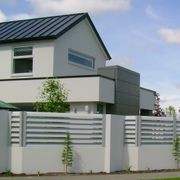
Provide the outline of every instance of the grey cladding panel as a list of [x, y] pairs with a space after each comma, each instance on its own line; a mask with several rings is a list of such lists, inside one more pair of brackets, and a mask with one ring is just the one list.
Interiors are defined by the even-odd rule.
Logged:
[[129, 95], [124, 93], [117, 93], [116, 96], [116, 101], [115, 102], [119, 104], [126, 105], [130, 104], [129, 103]]
[[125, 81], [127, 82], [131, 81], [129, 79], [129, 75], [127, 71], [122, 70], [118, 69], [117, 78], [119, 80]]
[[129, 83], [128, 82], [120, 81], [116, 81], [116, 91], [126, 93], [129, 91]]
[[106, 77], [110, 78], [115, 79], [116, 76], [115, 69], [105, 69], [103, 68], [101, 69], [102, 68], [98, 69], [98, 74], [99, 74]]
[[129, 77], [129, 82], [136, 85], [140, 86], [140, 77], [141, 76], [137, 75], [130, 74]]
[[128, 101], [131, 106], [137, 106], [135, 107], [139, 106], [139, 97], [133, 96], [129, 96]]
[[107, 106], [107, 113], [110, 113], [124, 115], [138, 115], [139, 113], [140, 92], [140, 74], [127, 69], [122, 67], [116, 66], [101, 68], [98, 70], [98, 74], [115, 79], [115, 104]]
[[139, 108], [134, 106], [129, 106], [128, 109], [128, 115], [139, 115]]
[[130, 95], [134, 95], [139, 97], [140, 95], [140, 91], [139, 86], [133, 84], [129, 84], [128, 88], [128, 92]]
[[116, 114], [124, 115], [128, 115], [129, 114], [128, 105], [124, 105], [118, 104], [115, 106], [115, 110]]

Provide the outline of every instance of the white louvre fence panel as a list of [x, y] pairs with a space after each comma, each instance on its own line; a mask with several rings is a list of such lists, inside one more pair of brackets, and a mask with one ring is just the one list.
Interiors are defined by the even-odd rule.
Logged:
[[137, 146], [151, 144], [149, 145], [156, 144], [172, 144], [174, 139], [176, 136], [180, 136], [180, 119], [178, 118], [174, 119], [173, 117], [160, 117], [140, 116], [125, 116], [125, 124], [124, 139], [124, 143], [127, 144], [133, 144]]
[[[17, 126], [11, 126], [13, 132], [15, 133], [11, 135], [11, 140], [13, 144], [22, 141], [22, 146], [42, 144], [48, 145], [46, 144], [63, 144], [67, 131], [71, 134], [72, 143], [81, 145], [102, 145], [102, 115], [98, 115], [82, 114], [81, 115], [65, 113], [51, 113], [29, 112], [25, 112], [18, 116], [13, 115], [11, 120], [12, 124], [19, 123], [17, 124], [19, 127], [20, 117], [23, 119], [21, 125], [22, 125], [21, 132]], [[18, 128], [16, 132], [15, 128]], [[19, 133], [21, 134], [19, 137]]]
[[124, 130], [125, 128], [124, 133], [125, 131], [124, 139], [124, 143], [127, 144], [135, 144], [136, 142], [136, 127], [137, 117], [135, 116], [125, 116], [125, 123], [124, 123], [125, 125]]
[[11, 144], [13, 144], [20, 145], [21, 143], [21, 124], [22, 116], [21, 112], [12, 112], [10, 116], [11, 116], [10, 121], [10, 130], [11, 140]]
[[141, 144], [171, 144], [173, 143], [174, 135], [174, 127], [173, 118], [169, 117], [148, 117], [142, 116], [141, 119]]
[[180, 138], [180, 117], [178, 117], [176, 123], [176, 136], [179, 136]]

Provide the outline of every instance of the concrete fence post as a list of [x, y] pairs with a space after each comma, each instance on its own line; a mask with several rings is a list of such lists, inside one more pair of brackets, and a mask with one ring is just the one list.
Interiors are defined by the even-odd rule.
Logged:
[[105, 143], [106, 131], [106, 116], [107, 115], [103, 114], [102, 123], [102, 147], [105, 147]]
[[173, 119], [173, 142], [176, 137], [176, 133], [177, 123], [177, 118], [174, 114]]
[[22, 136], [23, 136], [22, 139], [22, 145], [23, 147], [26, 146], [26, 126], [27, 116], [27, 112], [23, 112], [23, 123]]
[[141, 144], [141, 116], [136, 116], [136, 120], [135, 131], [135, 144], [136, 146], [140, 146]]
[[23, 140], [22, 142], [23, 134], [22, 135], [23, 130], [22, 132], [23, 126], [23, 112], [20, 112], [20, 116], [19, 119], [20, 117], [19, 121], [20, 119], [20, 124], [19, 129], [20, 127], [19, 132], [19, 146], [22, 147], [22, 144]]
[[138, 116], [139, 125], [138, 128], [138, 146], [141, 146], [141, 123], [142, 121], [141, 116]]
[[19, 143], [20, 147], [22, 147], [26, 145], [26, 112], [23, 112], [23, 110], [20, 114], [20, 142], [19, 140], [20, 144]]

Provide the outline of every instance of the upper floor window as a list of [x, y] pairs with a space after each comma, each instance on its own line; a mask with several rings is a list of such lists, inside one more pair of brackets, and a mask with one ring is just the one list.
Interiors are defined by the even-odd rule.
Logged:
[[13, 73], [32, 73], [33, 69], [33, 51], [32, 47], [21, 47], [17, 48], [14, 48], [13, 57]]
[[69, 62], [73, 62], [72, 63], [80, 65], [86, 67], [93, 69], [95, 68], [95, 60], [94, 58], [87, 55], [85, 55], [75, 51], [69, 50], [68, 57]]

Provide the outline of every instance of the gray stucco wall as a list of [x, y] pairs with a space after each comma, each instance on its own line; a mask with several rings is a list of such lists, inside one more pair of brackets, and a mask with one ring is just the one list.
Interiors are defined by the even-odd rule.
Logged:
[[139, 115], [140, 99], [140, 74], [125, 68], [118, 66], [108, 66], [110, 67], [106, 67], [100, 68], [98, 70], [98, 74], [101, 75], [111, 78], [115, 80], [115, 104], [107, 104], [106, 109], [107, 114], [111, 114], [128, 115]]

